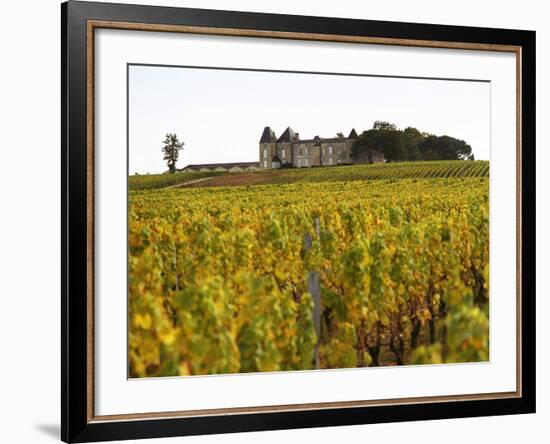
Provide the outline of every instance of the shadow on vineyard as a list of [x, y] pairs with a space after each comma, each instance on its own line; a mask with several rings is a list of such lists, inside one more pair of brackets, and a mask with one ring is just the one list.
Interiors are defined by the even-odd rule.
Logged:
[[231, 174], [219, 175], [190, 187], [154, 189], [186, 182], [185, 173], [170, 175], [170, 185], [158, 185], [154, 178], [130, 180], [129, 202], [129, 364], [131, 377], [190, 375], [487, 361], [489, 357], [489, 193], [488, 162], [461, 161], [453, 162], [427, 162], [278, 171], [276, 175], [263, 172], [248, 174], [270, 179], [251, 186], [230, 186]]

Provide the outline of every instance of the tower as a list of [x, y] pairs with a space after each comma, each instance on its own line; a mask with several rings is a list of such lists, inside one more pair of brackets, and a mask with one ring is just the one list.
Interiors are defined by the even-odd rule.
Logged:
[[277, 139], [275, 134], [273, 130], [267, 125], [264, 129], [259, 142], [259, 152], [260, 168], [272, 168], [272, 160], [275, 155], [276, 157], [276, 145]]

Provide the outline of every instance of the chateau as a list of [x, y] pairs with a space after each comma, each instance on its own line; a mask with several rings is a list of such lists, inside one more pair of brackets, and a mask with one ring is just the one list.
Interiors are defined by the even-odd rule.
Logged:
[[358, 136], [354, 128], [346, 138], [341, 132], [336, 138], [323, 138], [316, 136], [312, 139], [300, 139], [299, 133], [294, 131], [289, 127], [277, 138], [274, 131], [269, 127], [265, 127], [259, 142], [259, 167], [265, 169], [274, 169], [284, 167], [297, 167], [330, 166], [341, 164], [364, 163], [375, 163], [384, 162], [383, 154], [373, 150], [365, 158], [354, 159], [351, 155], [353, 144]]
[[179, 172], [196, 171], [208, 172], [208, 171], [237, 173], [238, 172], [252, 172], [261, 169], [274, 169], [286, 167], [295, 167], [332, 166], [341, 164], [372, 163], [384, 163], [384, 157], [382, 153], [372, 150], [360, 158], [352, 158], [351, 151], [354, 143], [358, 136], [354, 128], [346, 138], [341, 132], [336, 138], [323, 138], [316, 136], [312, 139], [300, 139], [299, 134], [289, 127], [277, 138], [275, 132], [269, 127], [265, 127], [259, 142], [259, 162], [243, 162], [204, 164], [192, 164], [178, 170]]

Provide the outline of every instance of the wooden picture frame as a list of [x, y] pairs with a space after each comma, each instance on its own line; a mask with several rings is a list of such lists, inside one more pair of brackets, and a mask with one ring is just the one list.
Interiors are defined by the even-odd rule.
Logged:
[[[329, 426], [527, 413], [535, 413], [535, 33], [531, 31], [480, 28], [237, 12], [69, 1], [61, 6], [62, 30], [62, 177], [62, 390], [61, 435], [64, 442], [80, 442]], [[495, 52], [510, 52], [516, 55], [516, 94], [517, 216], [516, 220], [517, 240], [516, 270], [517, 274], [517, 318], [515, 328], [517, 332], [517, 390], [512, 392], [405, 398], [254, 407], [98, 416], [94, 414], [94, 63], [94, 31], [106, 28], [111, 29], [276, 39], [358, 43], [426, 48], [461, 49]]]

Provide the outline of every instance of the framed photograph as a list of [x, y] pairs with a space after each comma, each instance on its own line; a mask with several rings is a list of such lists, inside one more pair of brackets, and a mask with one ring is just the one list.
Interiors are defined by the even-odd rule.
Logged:
[[535, 32], [527, 31], [68, 1], [62, 5], [62, 440], [80, 442], [527, 413], [535, 412]]

